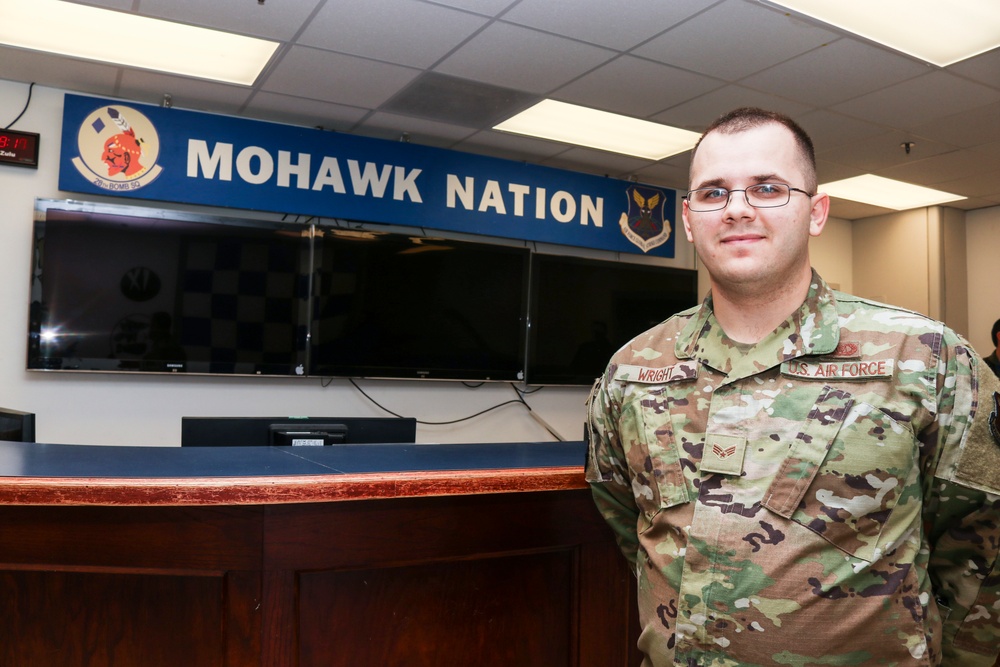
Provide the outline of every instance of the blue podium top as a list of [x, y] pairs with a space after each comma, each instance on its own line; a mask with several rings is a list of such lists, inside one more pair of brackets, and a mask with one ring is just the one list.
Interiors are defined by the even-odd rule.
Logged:
[[128, 479], [263, 477], [317, 475], [360, 475], [374, 473], [397, 473], [562, 468], [584, 466], [585, 444], [581, 441], [564, 442], [460, 444], [351, 444], [320, 447], [160, 447], [71, 445], [0, 442], [0, 478], [83, 478]]

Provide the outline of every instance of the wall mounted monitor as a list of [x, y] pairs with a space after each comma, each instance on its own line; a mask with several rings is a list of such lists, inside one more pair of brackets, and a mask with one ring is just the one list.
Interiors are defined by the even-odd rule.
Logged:
[[211, 373], [257, 375], [297, 375], [305, 372], [308, 293], [311, 242], [307, 228], [245, 219], [216, 218], [154, 209], [39, 200], [36, 205], [27, 368], [39, 370], [65, 370]]
[[396, 234], [361, 232], [320, 228], [317, 232], [313, 314], [311, 333], [311, 374], [333, 376], [513, 381], [523, 380], [526, 315], [526, 298], [530, 252], [526, 248]]
[[0, 440], [35, 443], [35, 414], [0, 407]]
[[533, 256], [530, 301], [530, 326], [527, 367], [529, 384], [588, 385], [601, 375], [613, 353], [632, 338], [674, 314], [697, 304], [697, 271], [651, 265], [608, 261], [558, 255], [537, 254]]
[[414, 443], [416, 436], [416, 422], [415, 418], [333, 417], [186, 417], [182, 417], [181, 446], [322, 446], [340, 444], [398, 443]]

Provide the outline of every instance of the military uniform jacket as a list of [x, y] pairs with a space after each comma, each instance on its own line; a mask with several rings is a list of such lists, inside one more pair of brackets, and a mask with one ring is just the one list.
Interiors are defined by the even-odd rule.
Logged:
[[806, 302], [773, 333], [744, 352], [727, 338], [713, 315], [711, 299], [637, 337], [616, 353], [590, 398], [587, 473], [598, 506], [636, 571], [645, 666], [847, 665], [989, 667], [1000, 648], [1000, 495], [1000, 442], [997, 433], [998, 381], [963, 339], [942, 324], [914, 313], [833, 291], [815, 273]]

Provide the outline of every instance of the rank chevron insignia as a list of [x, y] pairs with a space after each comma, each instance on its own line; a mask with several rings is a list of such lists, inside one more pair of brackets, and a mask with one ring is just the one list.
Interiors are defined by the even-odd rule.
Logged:
[[720, 459], [726, 459], [730, 457], [735, 454], [737, 450], [737, 446], [732, 446], [724, 448], [717, 444], [715, 444], [712, 449], [713, 453]]

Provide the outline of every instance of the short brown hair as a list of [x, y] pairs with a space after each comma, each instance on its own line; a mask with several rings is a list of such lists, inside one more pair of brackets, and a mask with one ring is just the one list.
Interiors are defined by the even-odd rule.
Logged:
[[739, 107], [719, 117], [711, 123], [698, 140], [692, 152], [692, 159], [705, 136], [713, 132], [725, 134], [733, 134], [746, 131], [769, 124], [779, 124], [791, 131], [800, 150], [806, 170], [807, 188], [814, 193], [816, 188], [816, 162], [814, 145], [807, 132], [789, 116], [776, 112], [754, 107]]

